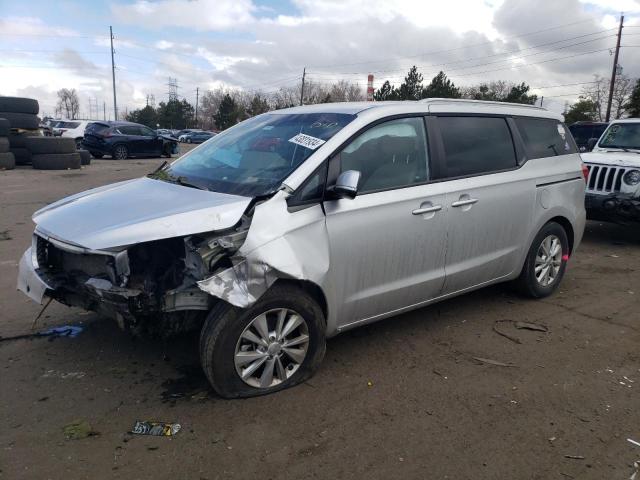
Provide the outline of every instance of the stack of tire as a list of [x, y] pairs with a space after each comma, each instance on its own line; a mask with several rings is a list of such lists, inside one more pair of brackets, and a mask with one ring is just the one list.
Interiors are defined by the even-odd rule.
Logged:
[[0, 118], [6, 119], [10, 125], [10, 130], [8, 134], [10, 149], [15, 159], [15, 163], [19, 165], [31, 164], [31, 155], [25, 146], [25, 140], [27, 137], [40, 135], [39, 125], [40, 121], [37, 115], [39, 112], [39, 105], [37, 100], [28, 98], [0, 96]]
[[10, 124], [8, 120], [0, 118], [0, 170], [9, 170], [15, 168], [15, 159], [14, 155], [10, 150], [10, 145], [8, 137], [10, 129]]
[[[80, 169], [81, 165], [89, 165], [91, 158], [89, 152], [84, 150], [77, 151], [75, 139], [62, 137], [48, 137], [42, 136], [38, 126], [40, 122], [38, 117], [39, 107], [37, 100], [28, 98], [16, 97], [0, 97], [0, 118], [6, 118], [10, 124], [10, 129], [8, 137], [11, 151], [15, 158], [15, 163], [19, 165], [32, 164], [34, 169], [53, 170]], [[3, 143], [0, 139], [0, 151]]]

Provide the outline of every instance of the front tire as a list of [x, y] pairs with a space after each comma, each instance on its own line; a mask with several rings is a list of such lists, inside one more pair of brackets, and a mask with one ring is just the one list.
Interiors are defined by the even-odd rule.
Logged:
[[521, 273], [515, 284], [522, 294], [534, 298], [543, 298], [552, 294], [558, 287], [564, 275], [569, 257], [569, 246], [566, 231], [559, 223], [551, 222], [545, 225], [536, 236], [531, 246]]
[[294, 285], [284, 283], [274, 285], [252, 306], [247, 309], [236, 308], [225, 302], [218, 302], [208, 315], [202, 330], [200, 340], [200, 354], [202, 367], [214, 390], [221, 396], [227, 398], [250, 397], [271, 393], [293, 386], [310, 378], [317, 369], [324, 356], [326, 348], [325, 334], [326, 324], [322, 310], [314, 299], [300, 288]]

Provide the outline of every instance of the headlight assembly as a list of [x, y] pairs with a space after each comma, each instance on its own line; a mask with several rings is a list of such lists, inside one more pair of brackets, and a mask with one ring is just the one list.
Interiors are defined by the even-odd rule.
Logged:
[[624, 174], [623, 179], [624, 183], [628, 185], [637, 185], [640, 181], [640, 170], [629, 170]]

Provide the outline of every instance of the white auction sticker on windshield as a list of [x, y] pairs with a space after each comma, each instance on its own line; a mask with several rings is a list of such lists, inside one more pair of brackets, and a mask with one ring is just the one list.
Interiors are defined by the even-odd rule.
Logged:
[[301, 146], [314, 150], [321, 146], [326, 141], [312, 136], [300, 133], [288, 140], [288, 141]]

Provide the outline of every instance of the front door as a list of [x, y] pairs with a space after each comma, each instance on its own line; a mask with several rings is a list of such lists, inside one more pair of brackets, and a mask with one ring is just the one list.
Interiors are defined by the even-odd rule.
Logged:
[[446, 235], [445, 198], [440, 185], [429, 185], [428, 152], [423, 117], [413, 117], [387, 121], [372, 127], [357, 137], [331, 161], [338, 162], [340, 171], [356, 170], [361, 172], [358, 194], [355, 198], [326, 201], [324, 205], [330, 246], [330, 263], [329, 282], [339, 298], [336, 314], [339, 328], [356, 322], [368, 320], [417, 304], [439, 295], [443, 285]]

